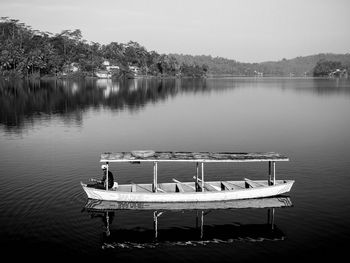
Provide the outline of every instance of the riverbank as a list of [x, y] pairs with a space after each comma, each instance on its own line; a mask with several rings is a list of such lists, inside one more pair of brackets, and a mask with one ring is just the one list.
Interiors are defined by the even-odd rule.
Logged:
[[196, 76], [166, 75], [168, 74], [159, 75], [139, 74], [131, 76], [122, 75], [120, 76], [112, 76], [108, 78], [102, 78], [92, 75], [94, 74], [89, 74], [81, 72], [75, 72], [77, 73], [68, 74], [62, 75], [64, 74], [56, 74], [58, 75], [49, 74], [41, 75], [37, 74], [25, 76], [18, 74], [10, 74], [0, 75], [0, 79], [15, 80], [25, 79], [28, 80], [46, 80], [69, 79], [73, 80], [92, 79], [109, 79], [113, 80], [124, 79], [181, 79], [189, 79], [187, 78], [200, 79], [207, 78], [207, 76]]

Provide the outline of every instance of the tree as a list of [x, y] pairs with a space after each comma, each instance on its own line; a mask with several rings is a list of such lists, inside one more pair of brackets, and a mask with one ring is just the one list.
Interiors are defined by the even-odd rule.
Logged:
[[344, 69], [344, 66], [338, 61], [331, 61], [322, 59], [320, 60], [319, 60], [314, 68], [313, 73], [314, 76], [316, 77], [323, 76], [327, 76], [332, 72], [338, 69]]
[[[38, 30], [34, 30], [15, 19], [11, 19], [3, 16], [0, 20], [0, 74], [10, 74], [15, 73], [14, 75], [30, 76], [30, 74], [55, 74], [61, 72], [72, 63], [78, 63], [80, 70], [93, 73], [97, 69], [101, 68], [103, 62], [106, 58], [112, 63], [121, 67], [121, 71], [127, 71], [131, 65], [139, 67], [141, 72], [152, 75], [156, 75], [160, 74], [176, 76], [181, 70], [190, 76], [200, 76], [206, 73], [211, 68], [211, 64], [206, 62], [214, 60], [209, 56], [199, 56], [195, 57], [187, 55], [183, 61], [178, 57], [170, 55], [161, 55], [154, 51], [149, 51], [137, 42], [131, 41], [125, 44], [116, 42], [101, 46], [100, 44], [95, 42], [87, 43], [82, 37], [82, 33], [80, 29], [70, 30], [64, 30], [60, 33], [54, 35], [49, 32], [42, 32]], [[224, 63], [228, 64], [227, 60], [221, 59]]]

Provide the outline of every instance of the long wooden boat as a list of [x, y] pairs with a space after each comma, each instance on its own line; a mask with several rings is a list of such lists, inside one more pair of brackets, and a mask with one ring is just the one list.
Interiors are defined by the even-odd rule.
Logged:
[[[101, 155], [100, 162], [105, 163], [107, 167], [107, 175], [110, 163], [130, 163], [153, 162], [153, 182], [148, 184], [122, 184], [110, 189], [97, 189], [81, 182], [82, 187], [90, 199], [125, 202], [158, 203], [177, 203], [216, 202], [247, 199], [277, 196], [289, 192], [293, 186], [294, 180], [276, 180], [275, 166], [277, 161], [289, 161], [289, 158], [281, 154], [269, 152], [263, 153], [205, 152], [166, 152], [144, 151], [134, 151], [130, 152], [105, 153]], [[215, 163], [242, 162], [267, 162], [269, 171], [267, 180], [250, 180], [246, 178], [241, 181], [204, 181], [204, 163]], [[173, 179], [173, 182], [165, 183], [158, 183], [158, 164], [165, 162], [191, 162], [196, 164], [196, 173], [193, 181], [183, 182]]]

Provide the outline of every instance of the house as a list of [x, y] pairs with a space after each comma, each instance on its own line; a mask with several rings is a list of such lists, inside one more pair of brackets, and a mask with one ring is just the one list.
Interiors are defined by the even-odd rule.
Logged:
[[80, 69], [79, 64], [74, 62], [70, 64], [67, 64], [63, 66], [62, 75], [68, 75], [70, 73], [74, 73], [79, 71]]
[[118, 70], [120, 70], [120, 67], [116, 65], [110, 65], [112, 66], [108, 66], [105, 68], [109, 71]]
[[112, 74], [110, 71], [104, 70], [99, 70], [95, 72], [95, 75], [99, 78], [111, 78]]
[[129, 66], [129, 72], [127, 74], [127, 78], [132, 78], [130, 79], [135, 78], [136, 78], [139, 72], [139, 68], [136, 66]]
[[255, 70], [254, 72], [254, 76], [259, 77], [263, 77], [263, 72], [259, 72]]
[[329, 73], [329, 77], [335, 77], [348, 78], [348, 73], [346, 69], [337, 69], [333, 71], [334, 72]]
[[113, 72], [120, 70], [120, 67], [116, 65], [111, 65], [109, 61], [107, 60], [105, 60], [102, 64], [105, 68], [105, 70], [97, 70], [95, 73], [95, 75], [99, 78], [111, 78], [113, 74]]
[[116, 65], [111, 65], [111, 63], [109, 61], [105, 60], [102, 64], [106, 69], [107, 71], [118, 70], [120, 69], [120, 67]]
[[110, 66], [110, 62], [106, 60], [101, 64], [106, 67], [109, 66]]
[[129, 66], [129, 70], [135, 74], [137, 74], [139, 72], [139, 68], [136, 66]]
[[77, 63], [71, 63], [70, 66], [70, 70], [71, 72], [75, 72], [79, 71], [79, 64]]

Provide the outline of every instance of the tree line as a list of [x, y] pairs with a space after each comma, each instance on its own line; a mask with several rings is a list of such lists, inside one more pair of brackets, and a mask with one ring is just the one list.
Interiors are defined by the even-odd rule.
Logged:
[[24, 77], [48, 75], [59, 75], [67, 70], [75, 62], [79, 67], [79, 74], [83, 76], [92, 76], [96, 70], [104, 69], [103, 63], [106, 59], [112, 64], [119, 66], [121, 73], [128, 73], [129, 66], [135, 66], [139, 68], [141, 74], [157, 76], [179, 76], [202, 77], [207, 73], [208, 67], [203, 65], [180, 63], [172, 56], [158, 53], [154, 51], [148, 51], [138, 43], [132, 41], [125, 43], [112, 42], [106, 45], [102, 45], [96, 42], [89, 42], [83, 39], [82, 33], [80, 29], [70, 30], [64, 30], [60, 33], [54, 34], [33, 29], [29, 26], [15, 19], [11, 19], [7, 17], [2, 17], [0, 21], [0, 75], [7, 76]]
[[314, 68], [313, 73], [315, 77], [322, 77], [326, 76], [333, 77], [340, 77], [344, 76], [348, 77], [348, 67], [344, 66], [340, 61], [332, 61], [323, 59], [319, 61], [318, 61], [315, 67]]
[[259, 63], [244, 63], [231, 59], [203, 55], [197, 56], [178, 54], [160, 54], [155, 51], [149, 51], [137, 42], [131, 41], [124, 43], [112, 42], [106, 45], [102, 45], [96, 42], [89, 42], [83, 39], [81, 29], [65, 30], [56, 34], [34, 30], [29, 26], [17, 20], [2, 16], [0, 20], [0, 75], [22, 77], [49, 75], [57, 76], [69, 70], [70, 64], [75, 63], [80, 67], [77, 76], [93, 76], [95, 71], [105, 69], [103, 62], [107, 59], [111, 64], [120, 66], [117, 76], [124, 76], [130, 73], [130, 66], [137, 66], [141, 75], [159, 76], [200, 77], [209, 75], [258, 76], [328, 76], [338, 69], [346, 73], [350, 68], [350, 54], [321, 54], [290, 59], [283, 58], [279, 61], [271, 61]]
[[258, 63], [244, 63], [231, 59], [219, 57], [215, 57], [204, 55], [197, 56], [177, 54], [170, 54], [180, 63], [195, 63], [199, 65], [205, 64], [208, 68], [209, 74], [218, 75], [224, 74], [238, 76], [289, 76], [307, 76], [312, 77], [327, 76], [332, 72], [338, 69], [350, 71], [350, 54], [334, 54], [328, 53], [326, 54], [320, 54], [301, 57], [302, 56], [290, 59], [283, 58], [278, 61], [270, 61]]

